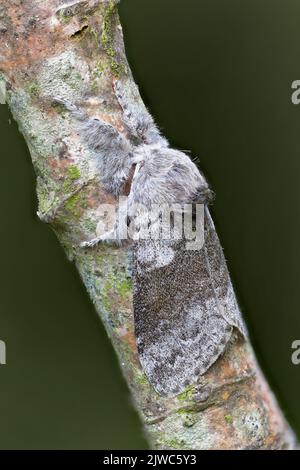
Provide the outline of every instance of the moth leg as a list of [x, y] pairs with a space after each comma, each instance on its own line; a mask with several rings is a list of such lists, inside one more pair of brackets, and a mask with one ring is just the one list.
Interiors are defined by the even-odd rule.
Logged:
[[109, 243], [113, 244], [120, 245], [127, 240], [127, 215], [128, 217], [127, 208], [127, 198], [123, 198], [125, 199], [120, 203], [118, 211], [118, 216], [114, 226], [112, 230], [108, 231], [101, 235], [91, 240], [81, 243], [81, 247], [87, 248], [91, 248], [96, 246], [101, 243]]
[[119, 104], [123, 112], [123, 119], [126, 126], [132, 135], [136, 136], [138, 133], [138, 124], [135, 118], [135, 114], [131, 108], [130, 102], [125, 92], [122, 88], [122, 84], [119, 80], [115, 80], [113, 84], [115, 94]]
[[89, 241], [84, 242], [80, 244], [80, 247], [85, 248], [92, 248], [96, 246], [101, 243], [108, 243], [119, 244], [119, 242], [116, 236], [115, 229], [111, 231], [106, 233]]
[[59, 97], [54, 97], [53, 102], [66, 108], [77, 122], [77, 126], [83, 139], [91, 149], [105, 152], [126, 153], [130, 151], [130, 144], [123, 134], [122, 134], [112, 125], [102, 119], [89, 117], [85, 111], [79, 108], [67, 100]]

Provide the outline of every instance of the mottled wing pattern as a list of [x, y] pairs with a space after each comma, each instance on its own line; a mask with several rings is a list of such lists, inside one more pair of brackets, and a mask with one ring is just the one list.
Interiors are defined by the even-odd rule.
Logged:
[[134, 301], [135, 329], [140, 360], [143, 368], [155, 390], [165, 396], [176, 395], [189, 385], [197, 381], [200, 375], [204, 374], [223, 352], [232, 334], [233, 327], [237, 327], [242, 334], [246, 333], [232, 287], [223, 253], [211, 219], [207, 211], [205, 219], [205, 245], [200, 251], [186, 251], [184, 241], [179, 242], [162, 240], [156, 241], [147, 240], [136, 242], [134, 246]]

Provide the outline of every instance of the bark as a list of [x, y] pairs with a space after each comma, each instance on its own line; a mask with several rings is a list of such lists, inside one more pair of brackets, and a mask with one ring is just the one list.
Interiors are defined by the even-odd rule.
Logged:
[[[92, 250], [79, 248], [80, 242], [94, 237], [97, 224], [97, 208], [100, 203], [115, 203], [114, 199], [102, 189], [92, 155], [83, 148], [68, 113], [53, 105], [53, 96], [67, 96], [77, 103], [85, 97], [83, 105], [87, 111], [112, 123], [122, 131], [122, 112], [114, 94], [112, 85], [114, 78], [126, 76], [133, 91], [135, 87], [124, 51], [122, 31], [118, 17], [116, 0], [76, 0], [68, 7], [59, 7], [59, 0], [1, 0], [0, 13], [0, 36], [2, 47], [0, 53], [1, 80], [6, 84], [8, 104], [28, 144], [36, 173], [40, 217], [51, 224], [69, 259], [74, 262], [104, 324], [118, 356], [122, 370], [145, 428], [151, 447], [157, 449], [294, 449], [294, 437], [258, 367], [250, 345], [238, 338], [232, 341], [226, 352], [197, 384], [174, 398], [163, 398], [154, 391], [140, 367], [135, 344], [130, 271], [130, 249], [122, 247], [101, 246]], [[139, 97], [138, 106], [144, 106]]]

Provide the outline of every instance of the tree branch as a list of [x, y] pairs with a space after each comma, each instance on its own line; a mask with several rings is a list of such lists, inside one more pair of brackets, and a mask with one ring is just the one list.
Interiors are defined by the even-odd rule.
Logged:
[[76, 265], [118, 355], [123, 373], [131, 391], [137, 409], [144, 424], [151, 446], [158, 449], [285, 449], [294, 447], [294, 437], [283, 416], [257, 365], [250, 345], [236, 335], [225, 353], [197, 384], [174, 398], [163, 398], [153, 390], [141, 368], [138, 358], [134, 333], [131, 280], [130, 275], [130, 249], [104, 246], [91, 250], [79, 248], [81, 241], [93, 238], [98, 221], [97, 210], [100, 203], [116, 203], [113, 197], [105, 192], [101, 185], [93, 153], [84, 147], [67, 112], [53, 105], [53, 97], [60, 96], [82, 104], [88, 113], [101, 117], [123, 131], [122, 113], [114, 92], [113, 83], [115, 78], [122, 77], [136, 102], [136, 109], [145, 110], [126, 60], [121, 29], [116, 8], [116, 0], [79, 0], [60, 5], [58, 0], [2, 0], [0, 10], [0, 35], [2, 46], [0, 54], [1, 80], [5, 82], [9, 106], [27, 142], [37, 176], [37, 187], [40, 217], [51, 224], [68, 256]]

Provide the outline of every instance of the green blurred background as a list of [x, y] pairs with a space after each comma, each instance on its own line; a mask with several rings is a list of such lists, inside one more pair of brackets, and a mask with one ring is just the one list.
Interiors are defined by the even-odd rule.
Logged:
[[[295, 430], [300, 431], [300, 368], [291, 364], [291, 342], [300, 338], [300, 251], [298, 246], [300, 223], [300, 108], [291, 104], [291, 82], [300, 78], [300, 2], [296, 0], [122, 0], [120, 9], [129, 60], [146, 102], [165, 134], [176, 147], [190, 150], [198, 159], [217, 195], [213, 212], [242, 309], [246, 318], [260, 362]], [[0, 366], [0, 449], [47, 449], [139, 449], [147, 447], [139, 421], [133, 409], [113, 351], [73, 265], [68, 262], [53, 233], [36, 219], [35, 178], [26, 146], [5, 106], [0, 106], [1, 163], [0, 205], [1, 211], [0, 242], [1, 263], [0, 286], [0, 338], [7, 343], [7, 366]]]

